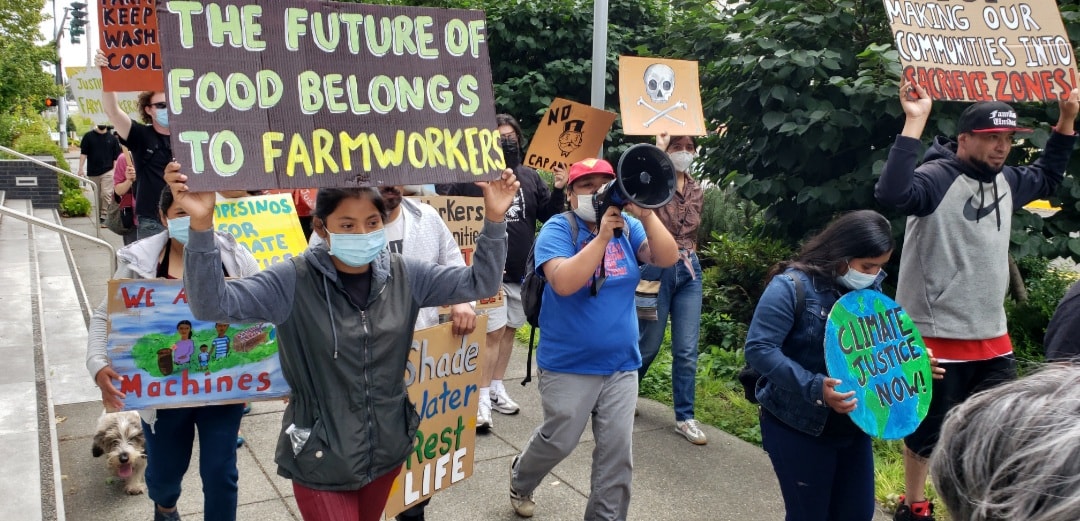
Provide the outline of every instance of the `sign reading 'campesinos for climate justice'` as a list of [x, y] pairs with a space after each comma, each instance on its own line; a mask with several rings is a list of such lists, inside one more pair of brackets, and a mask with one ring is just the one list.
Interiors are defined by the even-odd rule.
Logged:
[[381, 6], [329, 2], [301, 1], [259, 3], [253, 0], [211, 1], [158, 1], [158, 17], [169, 102], [173, 154], [191, 176], [188, 185], [199, 190], [366, 186], [463, 182], [494, 178], [504, 165], [494, 118], [494, 107], [483, 11]]

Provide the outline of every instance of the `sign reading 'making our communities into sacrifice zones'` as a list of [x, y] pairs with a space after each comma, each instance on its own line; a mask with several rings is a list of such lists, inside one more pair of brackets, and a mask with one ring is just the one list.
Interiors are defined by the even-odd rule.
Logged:
[[899, 439], [914, 431], [927, 413], [932, 395], [930, 358], [921, 336], [908, 315], [897, 303], [880, 292], [867, 289], [847, 293], [836, 302], [829, 315], [825, 336], [825, 357], [829, 374], [843, 383], [835, 388], [840, 394], [855, 390], [858, 405], [849, 415], [853, 422], [870, 435], [885, 439]]
[[261, 3], [254, 0], [206, 1], [159, 1], [156, 9], [169, 103], [172, 149], [195, 190], [334, 187], [466, 182], [495, 179], [504, 166], [496, 125], [483, 11], [370, 5], [306, 0]]
[[883, 0], [893, 34], [893, 43], [900, 56], [904, 79], [923, 86], [931, 98], [941, 100], [1018, 102], [1065, 99], [1077, 84], [1075, 57], [1056, 4], [1053, 0], [920, 1], [908, 0]]

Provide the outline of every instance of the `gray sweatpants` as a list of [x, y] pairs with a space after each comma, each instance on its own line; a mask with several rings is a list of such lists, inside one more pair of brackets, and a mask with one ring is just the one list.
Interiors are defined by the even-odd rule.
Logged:
[[530, 494], [553, 468], [575, 449], [591, 415], [595, 446], [592, 456], [591, 489], [584, 517], [586, 521], [621, 521], [627, 518], [631, 493], [632, 471], [632, 433], [638, 389], [637, 371], [618, 372], [610, 375], [588, 375], [539, 371], [539, 385], [544, 415], [543, 423], [534, 431], [512, 471], [511, 487], [520, 493]]

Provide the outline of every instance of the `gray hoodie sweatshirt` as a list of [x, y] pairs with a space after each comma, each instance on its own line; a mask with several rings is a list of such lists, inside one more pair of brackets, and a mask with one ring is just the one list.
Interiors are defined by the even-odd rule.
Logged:
[[[315, 246], [298, 256], [243, 279], [226, 281], [221, 275], [220, 256], [209, 232], [191, 232], [185, 259], [185, 285], [193, 315], [201, 320], [236, 323], [269, 322], [277, 325], [282, 372], [292, 391], [283, 419], [275, 458], [279, 474], [304, 486], [321, 490], [356, 490], [402, 464], [411, 451], [419, 417], [406, 392], [403, 378], [419, 308], [465, 302], [493, 295], [499, 289], [506, 252], [506, 224], [485, 222], [477, 244], [473, 266], [441, 266], [392, 254], [385, 250], [371, 264], [372, 278], [367, 307], [359, 308], [344, 290], [326, 247]], [[295, 450], [289, 429], [311, 430], [306, 440]]]

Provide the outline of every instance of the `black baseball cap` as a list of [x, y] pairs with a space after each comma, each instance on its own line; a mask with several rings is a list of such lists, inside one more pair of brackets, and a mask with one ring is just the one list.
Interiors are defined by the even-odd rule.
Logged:
[[1017, 115], [1014, 109], [1008, 104], [997, 101], [976, 102], [965, 109], [960, 116], [958, 124], [958, 133], [1021, 132], [1030, 132], [1031, 128], [1017, 127]]

